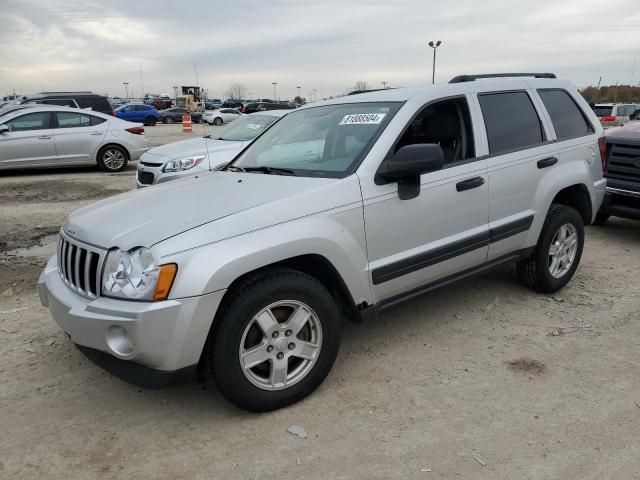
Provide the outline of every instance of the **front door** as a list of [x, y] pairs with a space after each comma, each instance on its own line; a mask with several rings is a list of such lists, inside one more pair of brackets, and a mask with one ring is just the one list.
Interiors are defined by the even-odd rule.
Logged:
[[10, 129], [0, 134], [0, 168], [21, 168], [25, 167], [56, 165], [57, 161], [54, 134], [51, 128], [51, 112], [35, 112], [22, 115], [2, 123]]
[[362, 184], [367, 245], [374, 303], [418, 289], [447, 277], [485, 264], [489, 245], [487, 160], [476, 158], [475, 134], [472, 119], [477, 113], [470, 110], [467, 98], [463, 96], [426, 105], [405, 129], [394, 145], [390, 155], [403, 146], [418, 143], [440, 144], [445, 154], [445, 164], [442, 170], [422, 175], [419, 195], [409, 200], [399, 199], [397, 184], [375, 185], [371, 178], [361, 179]]

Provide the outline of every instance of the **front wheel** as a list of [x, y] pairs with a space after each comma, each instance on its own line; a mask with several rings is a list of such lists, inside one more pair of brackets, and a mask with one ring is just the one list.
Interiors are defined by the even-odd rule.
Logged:
[[164, 120], [163, 120], [165, 124], [172, 124], [176, 121], [175, 120], [172, 116], [169, 116], [165, 117]]
[[570, 207], [562, 205], [552, 205], [546, 218], [537, 244], [531, 256], [518, 262], [517, 267], [518, 275], [524, 284], [535, 290], [545, 293], [552, 293], [562, 288], [573, 276], [581, 259], [584, 243], [584, 226], [582, 218], [579, 212]]
[[144, 124], [148, 126], [155, 126], [157, 122], [157, 119], [154, 117], [150, 116], [146, 118]]
[[223, 122], [222, 118], [218, 117], [217, 116], [214, 120], [214, 125], [219, 126], [220, 126], [224, 123]]
[[271, 411], [299, 401], [315, 390], [328, 374], [336, 358], [340, 341], [341, 318], [334, 299], [319, 280], [301, 272], [288, 269], [277, 269], [249, 278], [231, 292], [215, 319], [216, 323], [207, 341], [205, 349], [204, 365], [207, 376], [215, 381], [221, 392], [228, 400], [241, 408], [253, 411]]

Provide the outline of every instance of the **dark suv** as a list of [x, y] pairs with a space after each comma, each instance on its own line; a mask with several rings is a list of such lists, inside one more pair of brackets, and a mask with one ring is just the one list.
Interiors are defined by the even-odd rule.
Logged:
[[247, 114], [254, 113], [260, 111], [274, 110], [287, 109], [292, 109], [296, 107], [285, 103], [280, 103], [272, 102], [274, 103], [264, 102], [253, 102], [247, 104], [242, 108], [241, 112]]
[[23, 104], [30, 103], [47, 104], [85, 109], [90, 108], [95, 111], [112, 115], [113, 109], [107, 98], [107, 97], [89, 92], [44, 92], [39, 94], [33, 95], [25, 98], [19, 102]]
[[613, 128], [606, 131], [606, 155], [607, 163], [604, 175], [607, 180], [607, 185], [605, 197], [602, 206], [597, 215], [594, 224], [604, 224], [611, 215], [620, 217], [640, 220], [640, 121], [631, 121], [623, 127]]

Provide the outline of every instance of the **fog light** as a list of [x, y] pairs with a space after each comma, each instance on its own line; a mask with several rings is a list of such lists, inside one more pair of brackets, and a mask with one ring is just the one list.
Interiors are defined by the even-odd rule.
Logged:
[[109, 348], [118, 356], [129, 356], [133, 351], [133, 347], [126, 331], [122, 326], [112, 325], [108, 330], [106, 336], [106, 341]]

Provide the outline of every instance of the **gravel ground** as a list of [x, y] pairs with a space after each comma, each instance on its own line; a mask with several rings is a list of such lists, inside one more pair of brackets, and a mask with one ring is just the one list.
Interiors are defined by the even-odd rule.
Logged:
[[[554, 297], [535, 294], [518, 285], [511, 267], [433, 293], [389, 311], [371, 323], [345, 326], [341, 351], [331, 374], [320, 389], [303, 402], [278, 412], [257, 415], [240, 411], [226, 403], [216, 390], [195, 382], [158, 391], [145, 391], [120, 381], [86, 360], [68, 341], [39, 303], [35, 284], [62, 221], [70, 211], [101, 198], [134, 188], [134, 163], [123, 173], [111, 175], [89, 170], [0, 173], [0, 455], [0, 478], [152, 478], [325, 479], [370, 478], [575, 479], [640, 478], [640, 368], [639, 277], [640, 223], [614, 219], [606, 227], [589, 227], [582, 263], [573, 281]], [[146, 128], [153, 145], [188, 137], [174, 125]], [[305, 440], [286, 431], [295, 424], [307, 432]]]

